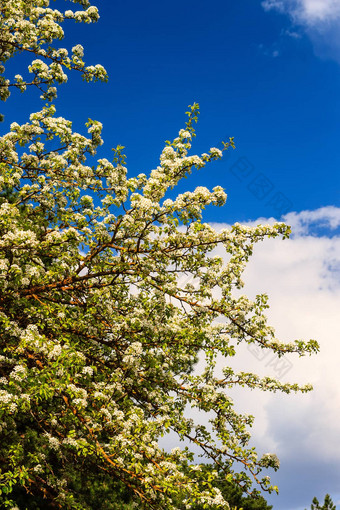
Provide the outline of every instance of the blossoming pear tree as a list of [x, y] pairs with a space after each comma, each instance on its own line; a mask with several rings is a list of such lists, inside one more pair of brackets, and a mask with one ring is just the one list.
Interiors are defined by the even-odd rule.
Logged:
[[[98, 10], [86, 0], [73, 0], [81, 9], [63, 12], [50, 8], [50, 0], [8, 0], [0, 3], [0, 98], [5, 101], [12, 91], [38, 88], [46, 104], [22, 125], [14, 121], [0, 140], [0, 508], [39, 508], [80, 509], [89, 508], [83, 488], [90, 481], [117, 482], [127, 487], [140, 508], [169, 510], [184, 509], [200, 503], [206, 508], [230, 508], [216, 487], [217, 471], [249, 492], [258, 488], [268, 491], [277, 490], [261, 472], [268, 467], [279, 468], [274, 453], [259, 458], [249, 443], [252, 417], [237, 414], [227, 391], [237, 385], [271, 391], [309, 391], [311, 387], [282, 383], [274, 379], [224, 368], [222, 377], [217, 377], [214, 369], [218, 353], [226, 359], [234, 355], [239, 343], [254, 344], [279, 354], [296, 352], [302, 355], [319, 350], [316, 341], [280, 343], [266, 320], [267, 297], [259, 294], [254, 301], [233, 292], [242, 287], [242, 273], [256, 243], [267, 237], [289, 236], [289, 227], [280, 223], [249, 228], [238, 224], [218, 232], [202, 221], [202, 210], [210, 204], [222, 206], [227, 198], [221, 186], [210, 191], [202, 186], [171, 199], [166, 195], [183, 177], [219, 158], [233, 143], [233, 139], [199, 156], [189, 154], [199, 105], [190, 107], [185, 128], [162, 150], [159, 166], [150, 173], [128, 178], [122, 147], [116, 147], [113, 160], [99, 159], [93, 167], [86, 163], [102, 143], [100, 122], [88, 120], [86, 136], [73, 131], [72, 122], [57, 116], [53, 102], [59, 84], [66, 82], [69, 71], [78, 71], [86, 81], [108, 79], [103, 66], [85, 66], [82, 47], [77, 45], [69, 52], [53, 41], [63, 39], [63, 25], [71, 20], [88, 23], [98, 21]], [[5, 63], [20, 52], [33, 56], [27, 71], [21, 68], [13, 80], [6, 75]], [[167, 451], [161, 448], [158, 439], [171, 431], [188, 446]], [[189, 446], [200, 450], [205, 461], [217, 467], [205, 475]], [[187, 413], [191, 407], [209, 415], [209, 427], [195, 422]], [[225, 249], [226, 259], [214, 256], [213, 250], [220, 245]], [[184, 275], [191, 275], [196, 284], [180, 285]], [[201, 371], [194, 367], [199, 355], [205, 358]]]

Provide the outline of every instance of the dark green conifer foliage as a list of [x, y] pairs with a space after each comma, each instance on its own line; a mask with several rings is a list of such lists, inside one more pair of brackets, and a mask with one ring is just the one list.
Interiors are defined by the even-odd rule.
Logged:
[[323, 506], [320, 506], [320, 504], [317, 498], [315, 496], [313, 499], [311, 506], [311, 510], [336, 510], [336, 507], [332, 500], [332, 499], [329, 494], [326, 494]]

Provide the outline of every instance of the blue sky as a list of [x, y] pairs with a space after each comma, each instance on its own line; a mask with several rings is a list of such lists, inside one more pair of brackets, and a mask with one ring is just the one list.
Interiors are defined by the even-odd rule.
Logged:
[[[187, 106], [195, 102], [200, 104], [201, 111], [193, 153], [204, 152], [231, 136], [235, 137], [236, 149], [222, 160], [196, 173], [179, 185], [178, 192], [197, 187], [222, 185], [228, 193], [228, 204], [222, 209], [208, 208], [204, 220], [216, 223], [228, 223], [286, 218], [293, 226], [295, 236], [278, 248], [275, 243], [260, 250], [248, 273], [250, 292], [268, 292], [272, 299], [271, 319], [285, 339], [316, 337], [324, 348], [317, 360], [294, 360], [294, 368], [289, 375], [305, 382], [312, 380], [317, 388], [312, 396], [291, 399], [244, 399], [245, 412], [251, 401], [255, 405], [254, 414], [260, 414], [254, 440], [263, 448], [269, 443], [282, 459], [282, 468], [272, 479], [280, 486], [280, 495], [267, 498], [276, 510], [304, 510], [316, 494], [321, 500], [328, 491], [340, 505], [340, 448], [339, 444], [340, 386], [337, 363], [339, 329], [337, 317], [340, 303], [340, 172], [339, 134], [340, 128], [340, 0], [259, 0], [195, 2], [188, 0], [184, 3], [175, 0], [170, 3], [96, 0], [102, 18], [97, 24], [84, 26], [65, 23], [66, 45], [83, 44], [87, 64], [103, 64], [109, 73], [109, 83], [83, 84], [79, 76], [70, 77], [69, 84], [59, 88], [57, 106], [59, 114], [74, 121], [75, 129], [82, 131], [88, 117], [100, 120], [104, 126], [104, 143], [99, 155], [110, 158], [110, 149], [118, 144], [126, 146], [129, 174], [146, 173], [157, 165], [164, 140], [174, 138], [184, 125]], [[14, 93], [11, 99], [1, 107], [6, 116], [1, 128], [5, 130], [12, 121], [26, 121], [29, 113], [40, 108], [40, 102], [33, 95]], [[8, 67], [11, 72], [25, 74], [14, 60]], [[63, 0], [51, 4], [62, 10], [68, 6]]]
[[[312, 209], [322, 206], [339, 204], [340, 175], [338, 171], [340, 160], [338, 141], [340, 122], [340, 67], [336, 60], [316, 57], [313, 43], [304, 26], [293, 24], [291, 18], [275, 9], [265, 10], [258, 0], [235, 2], [229, 0], [199, 3], [189, 0], [183, 4], [176, 0], [170, 5], [152, 1], [142, 4], [132, 0], [124, 2], [97, 0], [101, 16], [99, 23], [89, 26], [65, 24], [68, 45], [83, 42], [88, 63], [102, 63], [109, 72], [109, 84], [82, 84], [79, 76], [71, 77], [69, 85], [59, 88], [58, 112], [76, 121], [75, 126], [80, 129], [89, 116], [104, 123], [105, 153], [119, 143], [127, 147], [129, 172], [147, 171], [155, 166], [164, 140], [175, 136], [184, 123], [187, 105], [198, 102], [202, 108], [194, 150], [201, 152], [234, 135], [237, 148], [229, 159], [215, 164], [204, 174], [199, 172], [183, 184], [185, 188], [203, 184], [208, 186], [223, 185], [229, 196], [229, 206], [222, 210], [208, 210], [206, 219], [224, 221], [248, 220], [260, 216], [279, 216], [284, 211]], [[27, 95], [16, 97], [18, 113], [25, 119], [33, 103], [27, 104]], [[249, 165], [249, 175], [241, 180], [239, 172], [230, 170], [243, 157], [242, 165]], [[62, 7], [64, 3], [60, 0], [55, 4]], [[13, 99], [7, 106], [13, 109]]]

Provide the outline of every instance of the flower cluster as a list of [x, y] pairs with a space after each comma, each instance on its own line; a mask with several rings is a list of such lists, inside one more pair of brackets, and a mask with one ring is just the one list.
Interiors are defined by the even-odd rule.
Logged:
[[102, 65], [86, 66], [83, 60], [83, 47], [78, 44], [73, 48], [71, 57], [65, 48], [56, 48], [52, 46], [53, 42], [64, 38], [64, 31], [61, 24], [66, 20], [75, 20], [75, 22], [90, 23], [98, 21], [99, 15], [97, 7], [91, 6], [86, 2], [82, 2], [84, 10], [75, 11], [68, 9], [64, 14], [58, 10], [49, 7], [50, 1], [28, 0], [21, 2], [14, 0], [6, 0], [6, 8], [1, 10], [1, 40], [0, 44], [1, 54], [1, 75], [5, 72], [5, 62], [18, 53], [25, 52], [34, 53], [36, 57], [28, 67], [29, 73], [33, 74], [33, 78], [28, 77], [24, 79], [21, 74], [17, 74], [12, 81], [0, 75], [0, 99], [5, 100], [9, 97], [11, 88], [16, 88], [23, 93], [29, 85], [37, 87], [42, 91], [41, 98], [52, 102], [57, 94], [56, 84], [61, 84], [67, 82], [67, 71], [72, 69], [80, 72], [86, 81], [107, 80], [107, 74]]

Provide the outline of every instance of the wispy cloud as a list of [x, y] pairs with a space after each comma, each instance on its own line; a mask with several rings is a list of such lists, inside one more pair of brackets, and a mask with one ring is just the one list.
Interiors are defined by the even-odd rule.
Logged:
[[265, 11], [275, 11], [289, 16], [292, 23], [292, 29], [288, 32], [295, 33], [294, 27], [302, 27], [310, 38], [313, 44], [316, 55], [325, 58], [331, 58], [340, 62], [340, 0], [263, 0], [261, 4]]
[[302, 37], [300, 33], [292, 30], [287, 29], [287, 30], [282, 31], [282, 36], [286, 36], [290, 37], [294, 39], [301, 39], [301, 37]]
[[293, 234], [295, 235], [313, 235], [317, 231], [318, 235], [327, 233], [328, 236], [331, 235], [339, 229], [340, 225], [340, 208], [333, 206], [326, 206], [328, 207], [323, 207], [316, 210], [308, 210], [297, 213], [295, 212], [288, 213], [284, 218], [287, 223], [292, 226]]
[[285, 12], [286, 10], [286, 5], [284, 0], [264, 0], [261, 4], [266, 11], [268, 11], [274, 9], [280, 12]]
[[323, 23], [340, 19], [340, 0], [264, 0], [262, 3], [263, 8], [268, 11], [273, 9], [280, 12], [289, 14], [295, 22], [305, 24], [309, 26], [314, 26]]
[[261, 44], [258, 47], [259, 52], [263, 55], [269, 58], [276, 58], [280, 56], [280, 52], [279, 45], [275, 43], [273, 45], [269, 46], [266, 47], [265, 45]]

